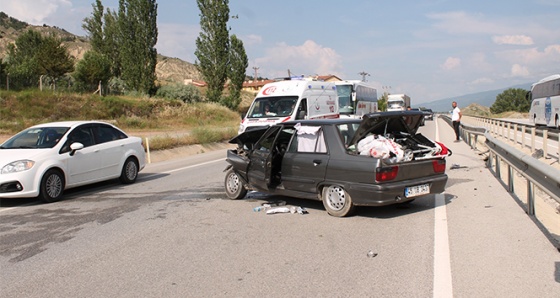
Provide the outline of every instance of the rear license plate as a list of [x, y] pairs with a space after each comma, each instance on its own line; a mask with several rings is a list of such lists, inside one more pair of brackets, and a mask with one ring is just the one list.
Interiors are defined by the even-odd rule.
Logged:
[[421, 196], [419, 195], [429, 194], [430, 192], [430, 185], [428, 184], [421, 184], [423, 185], [418, 185], [405, 188], [405, 197], [409, 198], [410, 197]]

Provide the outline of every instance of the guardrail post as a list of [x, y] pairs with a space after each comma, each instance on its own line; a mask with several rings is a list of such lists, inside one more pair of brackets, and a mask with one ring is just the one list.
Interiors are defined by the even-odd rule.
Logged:
[[534, 152], [535, 150], [535, 141], [536, 129], [537, 128], [533, 127], [531, 129], [531, 152]]
[[548, 152], [547, 148], [548, 148], [547, 144], [548, 134], [548, 129], [543, 129], [543, 156], [546, 160], [548, 157]]
[[506, 138], [508, 142], [510, 139], [510, 124], [508, 121], [507, 126], [507, 130], [506, 128], [507, 136]]
[[516, 124], [514, 124], [514, 132], [513, 130], [514, 137], [513, 135], [514, 139], [514, 142], [517, 146], [517, 133], [518, 125]]
[[475, 134], [474, 137], [474, 145], [473, 149], [477, 150], [475, 149], [477, 149], [478, 135]]
[[521, 135], [522, 139], [522, 149], [525, 149], [525, 141], [526, 127], [524, 124], [522, 127], [522, 131]]
[[500, 181], [502, 180], [501, 177], [501, 172], [500, 168], [501, 168], [500, 162], [500, 158], [497, 154], [496, 156], [496, 169], [495, 173], [496, 171], [496, 176]]
[[514, 193], [514, 177], [513, 168], [512, 166], [508, 164], [508, 190], [510, 193]]
[[527, 211], [528, 215], [533, 215], [535, 214], [534, 197], [534, 186], [532, 182], [528, 179], [527, 180]]

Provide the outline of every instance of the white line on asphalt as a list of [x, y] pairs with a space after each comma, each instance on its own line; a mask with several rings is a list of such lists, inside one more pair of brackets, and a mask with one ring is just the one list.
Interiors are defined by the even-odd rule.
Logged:
[[436, 194], [436, 201], [434, 223], [434, 269], [433, 292], [433, 297], [453, 297], [451, 270], [448, 231], [445, 198], [444, 194]]
[[[434, 233], [434, 267], [433, 290], [433, 297], [453, 297], [452, 278], [451, 272], [449, 243], [448, 232], [447, 218], [445, 198], [445, 194], [436, 194], [435, 197]], [[436, 120], [436, 141], [439, 141], [439, 135], [438, 126]]]
[[224, 160], [223, 158], [219, 159], [218, 159], [206, 162], [193, 165], [176, 169], [164, 172], [160, 172], [166, 174], [171, 173], [188, 169], [195, 167], [196, 167], [200, 166], [217, 162], [221, 161], [225, 161]]

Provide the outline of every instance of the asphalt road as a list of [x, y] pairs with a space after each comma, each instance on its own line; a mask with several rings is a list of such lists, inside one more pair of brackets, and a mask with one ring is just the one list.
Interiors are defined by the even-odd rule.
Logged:
[[[393, 206], [359, 208], [356, 216], [338, 219], [328, 215], [320, 202], [268, 196], [252, 192], [243, 200], [234, 201], [226, 199], [223, 189], [225, 151], [221, 150], [149, 165], [141, 174], [136, 184], [124, 186], [115, 181], [68, 191], [63, 201], [50, 204], [19, 200], [3, 201], [0, 208], [0, 297], [11, 297], [337, 297], [557, 297], [560, 292], [560, 253], [484, 167], [484, 162], [463, 143], [454, 143], [451, 129], [444, 121], [429, 121], [421, 129], [426, 136], [447, 143], [454, 153], [448, 160], [449, 181], [446, 193], [419, 198], [410, 204]], [[305, 207], [309, 214], [266, 214], [252, 210], [266, 201], [286, 201], [287, 205]], [[452, 163], [461, 165], [456, 169], [449, 169]]]

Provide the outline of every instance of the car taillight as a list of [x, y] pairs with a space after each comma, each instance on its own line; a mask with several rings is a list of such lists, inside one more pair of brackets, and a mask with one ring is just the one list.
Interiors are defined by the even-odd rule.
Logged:
[[436, 160], [432, 160], [432, 165], [435, 173], [445, 173], [446, 163], [445, 159], [434, 159]]
[[380, 182], [392, 180], [396, 178], [398, 171], [398, 166], [392, 166], [390, 167], [386, 167], [376, 168], [376, 181]]

